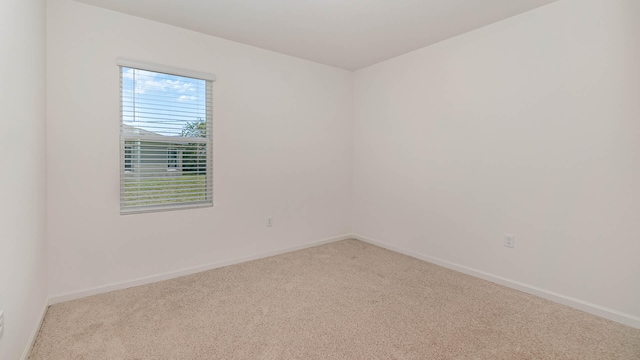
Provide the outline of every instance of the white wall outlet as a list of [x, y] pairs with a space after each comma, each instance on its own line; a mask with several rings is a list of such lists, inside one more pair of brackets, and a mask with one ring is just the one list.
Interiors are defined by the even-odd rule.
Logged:
[[273, 227], [273, 217], [268, 217], [267, 219], [266, 226], [269, 227]]
[[4, 333], [4, 313], [1, 309], [0, 311], [0, 339], [1, 339]]
[[515, 236], [510, 234], [505, 234], [505, 239], [504, 246], [507, 247], [514, 248], [515, 242]]

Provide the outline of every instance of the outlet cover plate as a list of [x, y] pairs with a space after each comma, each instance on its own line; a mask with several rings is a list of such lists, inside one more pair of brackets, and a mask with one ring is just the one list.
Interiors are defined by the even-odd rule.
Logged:
[[507, 247], [514, 248], [515, 242], [515, 236], [510, 234], [505, 234], [505, 244], [504, 242], [505, 247]]

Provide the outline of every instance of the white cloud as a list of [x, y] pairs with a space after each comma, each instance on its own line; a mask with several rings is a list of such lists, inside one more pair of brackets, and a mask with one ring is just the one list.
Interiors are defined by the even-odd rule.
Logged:
[[196, 97], [194, 96], [180, 95], [182, 96], [178, 97], [178, 101], [186, 101], [190, 100], [191, 101], [196, 100]]
[[133, 79], [133, 69], [129, 68], [125, 68], [122, 73], [122, 77], [125, 79]]
[[183, 94], [188, 92], [192, 92], [196, 91], [196, 87], [194, 83], [179, 81], [181, 80], [159, 79], [158, 80], [158, 76], [146, 79], [140, 79], [136, 81], [136, 93], [144, 93], [148, 91], [152, 91], [173, 92]]
[[195, 94], [198, 90], [198, 82], [188, 79], [182, 80], [182, 78], [143, 70], [125, 68], [122, 73], [123, 80], [126, 79], [129, 84], [134, 85], [132, 91], [136, 94], [148, 94], [152, 95], [161, 92], [170, 95], [175, 95], [178, 101], [183, 101], [196, 100]]

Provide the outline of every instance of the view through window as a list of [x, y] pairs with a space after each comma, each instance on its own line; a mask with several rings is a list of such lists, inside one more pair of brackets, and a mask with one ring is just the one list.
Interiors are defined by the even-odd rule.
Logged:
[[211, 97], [212, 81], [121, 66], [121, 213], [168, 210], [179, 208], [212, 205], [212, 161], [211, 156], [212, 136], [212, 104]]

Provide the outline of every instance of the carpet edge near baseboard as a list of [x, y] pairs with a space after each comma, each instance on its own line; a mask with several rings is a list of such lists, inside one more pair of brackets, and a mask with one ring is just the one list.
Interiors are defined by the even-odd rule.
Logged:
[[315, 241], [303, 244], [280, 248], [270, 251], [218, 261], [201, 265], [185, 268], [137, 278], [76, 291], [49, 296], [48, 301], [49, 306], [55, 304], [79, 299], [91, 296], [148, 284], [180, 277], [214, 269], [278, 255], [296, 251], [321, 245], [353, 238], [351, 234], [342, 235]]
[[537, 287], [517, 281], [499, 276], [438, 258], [426, 255], [388, 244], [356, 233], [350, 237], [358, 240], [415, 258], [424, 261], [431, 263], [504, 286], [557, 303], [619, 323], [635, 328], [640, 329], [640, 318], [633, 315], [595, 304], [582, 300]]
[[33, 348], [36, 340], [41, 328], [45, 318], [45, 316], [49, 306], [49, 299], [45, 300], [43, 308], [40, 313], [39, 320], [32, 331], [27, 344], [20, 359], [22, 360], [26, 360], [28, 359]]

